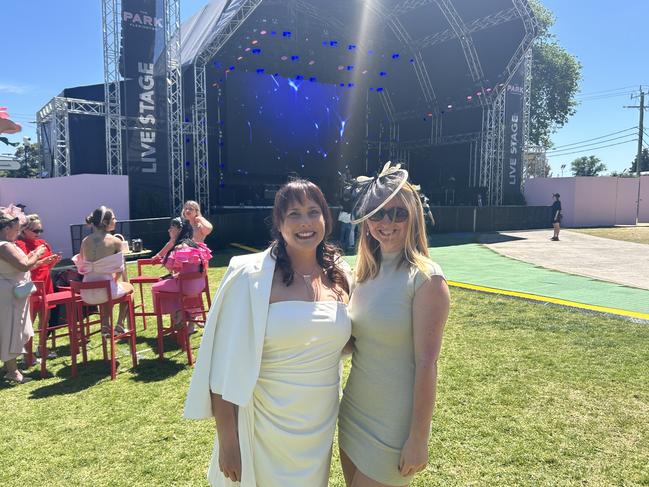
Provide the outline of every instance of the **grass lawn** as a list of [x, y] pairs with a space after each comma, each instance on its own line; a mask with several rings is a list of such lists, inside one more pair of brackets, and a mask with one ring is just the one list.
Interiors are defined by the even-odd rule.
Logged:
[[572, 232], [584, 233], [595, 236], [617, 240], [639, 243], [649, 244], [649, 225], [642, 225], [640, 226], [621, 226], [602, 228], [591, 228], [567, 229], [567, 231]]
[[[416, 477], [413, 486], [649, 486], [649, 326], [593, 314], [582, 314], [566, 309], [455, 289], [440, 365], [438, 398], [430, 444], [429, 469]], [[167, 359], [160, 363], [154, 354], [155, 334], [152, 327], [139, 335], [140, 365], [131, 371], [127, 345], [121, 344], [117, 381], [110, 381], [108, 364], [102, 363], [98, 338], [92, 340], [91, 362], [79, 368], [79, 377], [71, 380], [67, 347], [59, 348], [61, 358], [48, 362], [53, 377], [16, 387], [0, 381], [0, 442], [3, 446], [0, 473], [1, 486], [45, 485], [54, 486], [203, 486], [215, 430], [213, 423], [183, 420], [181, 412], [192, 370], [186, 366], [185, 356], [169, 342]], [[345, 486], [336, 456], [333, 463], [329, 486]], [[210, 269], [211, 280], [216, 286], [224, 268]], [[198, 348], [199, 336], [194, 334], [193, 345]], [[394, 397], [385, 397], [385, 401], [399, 401]]]

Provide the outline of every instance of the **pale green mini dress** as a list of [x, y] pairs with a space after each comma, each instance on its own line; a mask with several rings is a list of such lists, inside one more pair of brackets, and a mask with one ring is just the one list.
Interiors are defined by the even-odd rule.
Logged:
[[412, 304], [416, 290], [432, 275], [445, 276], [438, 264], [431, 262], [427, 273], [423, 273], [406, 262], [401, 262], [401, 253], [385, 253], [383, 257], [379, 273], [376, 278], [356, 285], [349, 304], [349, 312], [352, 323], [352, 334], [355, 340], [351, 371], [345, 388], [339, 414], [339, 445], [364, 475], [383, 484], [399, 486], [408, 484], [413, 477], [402, 477], [398, 470], [401, 450], [408, 436], [411, 421], [415, 370], [412, 319]]

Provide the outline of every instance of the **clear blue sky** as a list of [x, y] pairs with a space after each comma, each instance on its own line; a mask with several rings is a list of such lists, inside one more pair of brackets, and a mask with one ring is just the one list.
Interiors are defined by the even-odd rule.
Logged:
[[[561, 175], [561, 164], [568, 164], [563, 174], [569, 175], [570, 161], [582, 155], [598, 155], [612, 171], [628, 168], [635, 154], [637, 144], [631, 143], [600, 149], [580, 145], [564, 146], [635, 127], [638, 122], [638, 110], [624, 109], [623, 105], [636, 105], [637, 101], [630, 100], [628, 94], [642, 84], [649, 88], [649, 65], [647, 61], [647, 21], [649, 17], [649, 0], [621, 0], [614, 2], [599, 0], [541, 0], [558, 18], [553, 30], [564, 47], [579, 58], [583, 66], [583, 78], [581, 82], [582, 101], [575, 116], [553, 136], [554, 145], [565, 149], [549, 159], [555, 175]], [[7, 106], [14, 119], [24, 125], [24, 134], [35, 138], [35, 112], [65, 87], [103, 82], [103, 72], [100, 0], [2, 1], [3, 47], [0, 62], [0, 106]], [[180, 0], [183, 19], [190, 16], [204, 4], [207, 0]], [[632, 133], [628, 131], [600, 139], [605, 141]], [[599, 144], [604, 145], [630, 140], [631, 136]], [[616, 92], [599, 92], [624, 88]], [[8, 152], [3, 144], [0, 152]], [[20, 136], [12, 136], [12, 140], [19, 140]]]

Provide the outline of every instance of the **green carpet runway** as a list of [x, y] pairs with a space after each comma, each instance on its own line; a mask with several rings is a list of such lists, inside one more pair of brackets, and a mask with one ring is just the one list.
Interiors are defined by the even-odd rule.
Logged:
[[[473, 235], [444, 235], [435, 237], [430, 252], [431, 258], [441, 265], [449, 281], [500, 290], [529, 294], [587, 305], [621, 310], [649, 315], [649, 290], [638, 289], [547, 269], [503, 256], [480, 244], [472, 243]], [[355, 260], [353, 256], [348, 259], [352, 265]]]

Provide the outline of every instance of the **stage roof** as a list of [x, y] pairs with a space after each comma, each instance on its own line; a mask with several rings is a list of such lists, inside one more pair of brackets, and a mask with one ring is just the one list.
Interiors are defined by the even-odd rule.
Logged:
[[[506, 83], [535, 36], [536, 21], [526, 0], [329, 0], [325, 8], [321, 0], [264, 0], [239, 27], [223, 47], [212, 57], [210, 69], [218, 72], [222, 81], [234, 70], [280, 75], [301, 82], [321, 82], [335, 84], [365, 93], [381, 93], [385, 111], [393, 121], [416, 119], [427, 113], [445, 114], [480, 107], [500, 85]], [[182, 62], [187, 69], [227, 28], [231, 29], [235, 11], [252, 2], [244, 0], [213, 0], [182, 25]]]

